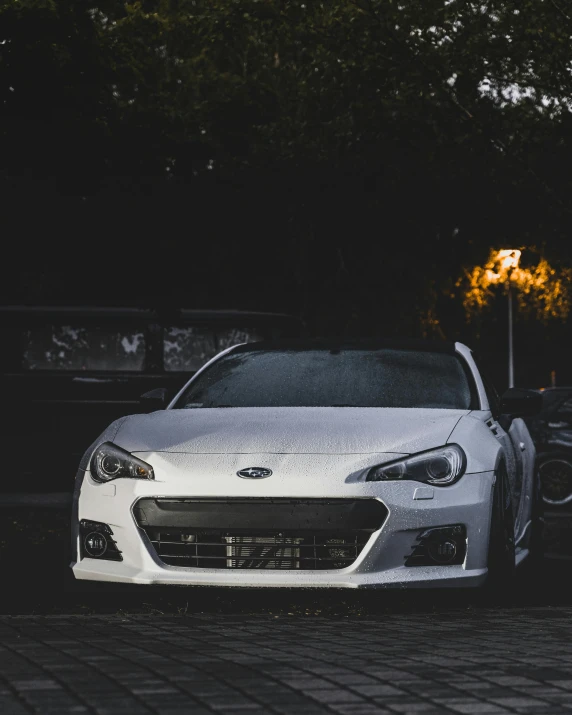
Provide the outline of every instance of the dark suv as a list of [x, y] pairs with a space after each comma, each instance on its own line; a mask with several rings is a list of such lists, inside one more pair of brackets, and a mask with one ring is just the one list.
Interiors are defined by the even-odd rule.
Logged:
[[547, 511], [554, 510], [561, 510], [568, 505], [572, 514], [572, 387], [559, 387], [542, 389], [543, 407], [540, 413], [534, 417], [526, 419], [536, 447], [538, 467]]
[[140, 400], [142, 393], [164, 387], [169, 398], [209, 359], [221, 350], [237, 343], [301, 335], [303, 329], [301, 320], [289, 315], [238, 311], [178, 310], [160, 312], [134, 308], [0, 307], [0, 328], [3, 339], [1, 362], [2, 397], [5, 419], [2, 434], [3, 465], [0, 492], [42, 492], [71, 491], [74, 477], [81, 456], [94, 438], [113, 420], [123, 415], [149, 409]]
[[543, 397], [543, 408], [539, 414], [526, 420], [537, 451], [537, 461], [544, 501], [544, 516], [545, 524], [543, 540], [546, 558], [572, 559], [572, 387], [552, 387], [540, 390]]

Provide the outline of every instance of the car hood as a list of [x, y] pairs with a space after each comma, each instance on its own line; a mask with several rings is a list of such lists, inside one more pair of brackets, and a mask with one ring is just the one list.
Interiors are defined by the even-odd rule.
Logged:
[[409, 454], [445, 444], [456, 424], [469, 411], [433, 409], [374, 408], [297, 407], [293, 408], [233, 408], [166, 410], [144, 415], [132, 415], [123, 422], [114, 441], [129, 452], [165, 452], [195, 454], [349, 454], [382, 453]]

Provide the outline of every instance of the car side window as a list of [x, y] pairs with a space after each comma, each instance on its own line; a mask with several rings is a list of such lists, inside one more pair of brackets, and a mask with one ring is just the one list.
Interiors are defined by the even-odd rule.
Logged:
[[572, 425], [572, 397], [563, 402], [557, 410], [554, 416], [553, 420], [565, 422]]
[[227, 348], [240, 343], [254, 342], [262, 339], [261, 332], [253, 328], [206, 328], [195, 326], [167, 326], [164, 331], [163, 345], [165, 370], [169, 372], [173, 371], [190, 372], [196, 371], [219, 352]]
[[242, 343], [247, 343], [260, 341], [264, 339], [260, 331], [255, 328], [228, 328], [226, 329], [219, 329], [217, 332], [217, 336], [218, 350], [222, 351], [227, 348]]
[[140, 371], [144, 370], [146, 344], [144, 326], [136, 326], [108, 324], [95, 325], [43, 323], [23, 331], [22, 367], [26, 370], [117, 371]]

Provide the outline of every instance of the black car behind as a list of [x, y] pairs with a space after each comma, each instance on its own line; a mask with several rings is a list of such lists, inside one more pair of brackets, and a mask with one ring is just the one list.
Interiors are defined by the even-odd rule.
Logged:
[[169, 398], [209, 359], [221, 350], [237, 343], [301, 335], [301, 320], [289, 315], [235, 311], [176, 310], [164, 312], [131, 308], [0, 307], [0, 330], [4, 339], [0, 360], [4, 416], [1, 444], [4, 461], [0, 492], [52, 492], [71, 491], [76, 470], [82, 454], [97, 434], [114, 419], [142, 410], [140, 395], [156, 388], [165, 388]]
[[572, 559], [572, 387], [552, 387], [541, 390], [543, 398], [543, 408], [539, 414], [526, 420], [536, 446], [537, 454], [537, 462], [544, 504], [544, 548], [546, 557], [560, 559]]

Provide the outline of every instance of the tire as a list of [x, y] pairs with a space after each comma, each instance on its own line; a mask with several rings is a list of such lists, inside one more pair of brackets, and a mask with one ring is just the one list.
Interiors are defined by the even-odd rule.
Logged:
[[515, 571], [515, 549], [514, 522], [511, 497], [505, 465], [501, 462], [496, 474], [496, 481], [494, 486], [488, 554], [488, 573], [485, 585], [485, 589], [497, 591], [507, 587], [511, 584]]
[[540, 457], [538, 461], [538, 474], [542, 490], [543, 502], [555, 509], [565, 505], [572, 501], [572, 460], [569, 454], [554, 454], [545, 454]]

